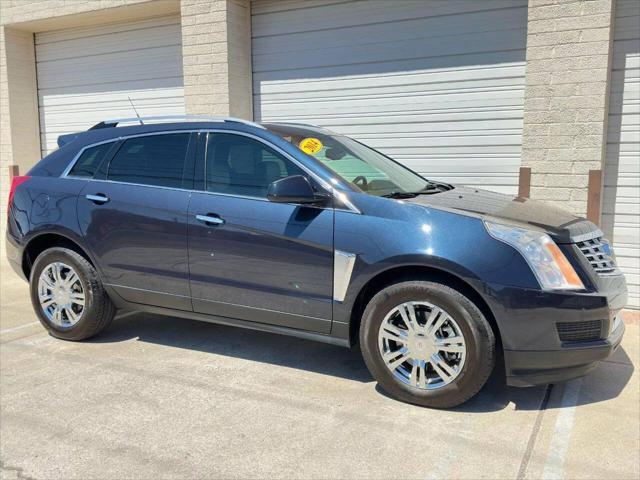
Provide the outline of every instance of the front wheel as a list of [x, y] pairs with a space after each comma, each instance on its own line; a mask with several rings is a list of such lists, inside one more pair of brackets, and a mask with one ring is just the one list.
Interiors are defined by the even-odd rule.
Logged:
[[395, 398], [411, 403], [434, 408], [448, 408], [461, 404], [476, 394], [487, 381], [495, 362], [495, 338], [491, 327], [479, 309], [473, 302], [456, 290], [442, 284], [424, 281], [408, 281], [389, 286], [377, 293], [368, 304], [363, 315], [360, 330], [360, 341], [364, 359], [370, 371], [381, 387]]

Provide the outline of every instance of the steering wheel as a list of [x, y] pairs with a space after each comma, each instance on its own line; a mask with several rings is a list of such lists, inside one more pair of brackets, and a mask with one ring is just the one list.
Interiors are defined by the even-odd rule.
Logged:
[[362, 190], [364, 191], [368, 190], [368, 182], [365, 176], [360, 175], [353, 179], [351, 183], [352, 183], [357, 186]]

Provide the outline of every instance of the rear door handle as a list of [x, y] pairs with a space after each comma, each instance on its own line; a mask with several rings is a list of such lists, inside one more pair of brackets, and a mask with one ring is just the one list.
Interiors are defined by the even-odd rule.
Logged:
[[103, 194], [99, 193], [94, 195], [89, 194], [85, 196], [85, 198], [97, 204], [103, 204], [109, 201], [109, 197]]
[[224, 220], [221, 218], [216, 214], [209, 213], [205, 215], [196, 215], [196, 220], [203, 222], [209, 225], [217, 225], [224, 224]]

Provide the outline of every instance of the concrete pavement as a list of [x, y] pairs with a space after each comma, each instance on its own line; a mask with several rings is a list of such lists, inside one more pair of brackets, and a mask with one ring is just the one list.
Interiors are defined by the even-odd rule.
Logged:
[[628, 324], [622, 347], [590, 376], [561, 385], [526, 389], [507, 388], [498, 371], [477, 398], [452, 411], [436, 411], [404, 404], [387, 397], [371, 379], [358, 352], [292, 338], [190, 321], [137, 313], [116, 319], [108, 332], [87, 343], [62, 342], [47, 335], [36, 320], [29, 301], [27, 285], [18, 279], [3, 260], [0, 264], [0, 478], [103, 478], [542, 478], [638, 478], [640, 442], [639, 333], [637, 322]]

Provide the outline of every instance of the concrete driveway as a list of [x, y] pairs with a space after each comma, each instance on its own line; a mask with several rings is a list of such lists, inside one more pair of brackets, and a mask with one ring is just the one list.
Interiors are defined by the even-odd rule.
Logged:
[[1, 283], [0, 362], [0, 454], [2, 479], [45, 478], [85, 479], [164, 478], [594, 478], [639, 478], [639, 331], [637, 321], [630, 321], [622, 347], [592, 375], [563, 385], [526, 389], [506, 388], [498, 371], [477, 398], [452, 411], [437, 411], [403, 404], [386, 396], [371, 378], [357, 352], [292, 338], [140, 313], [118, 318], [107, 333], [87, 343], [62, 342], [47, 335], [37, 322], [29, 301], [27, 285], [16, 277], [4, 260], [0, 263]]

